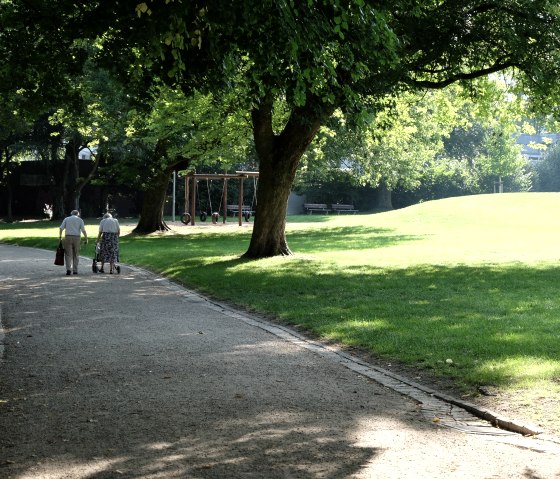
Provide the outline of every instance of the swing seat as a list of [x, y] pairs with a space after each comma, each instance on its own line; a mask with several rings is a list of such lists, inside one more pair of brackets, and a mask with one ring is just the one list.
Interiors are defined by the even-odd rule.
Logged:
[[189, 225], [191, 221], [191, 215], [188, 213], [184, 213], [181, 217], [181, 222], [186, 225]]

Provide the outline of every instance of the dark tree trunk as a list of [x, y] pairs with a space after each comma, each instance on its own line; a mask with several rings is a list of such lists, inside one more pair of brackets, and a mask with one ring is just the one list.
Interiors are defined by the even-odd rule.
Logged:
[[62, 131], [60, 135], [52, 137], [49, 148], [45, 152], [43, 159], [45, 166], [46, 173], [51, 183], [51, 190], [53, 198], [53, 212], [52, 221], [60, 221], [71, 212], [66, 210], [64, 200], [64, 178], [65, 162], [58, 157], [58, 150], [61, 143]]
[[53, 212], [52, 221], [60, 221], [71, 212], [65, 212], [64, 207], [63, 201], [63, 197], [62, 193], [54, 195]]
[[392, 199], [392, 191], [387, 187], [385, 183], [382, 182], [376, 190], [376, 208], [383, 210], [393, 210]]
[[[7, 193], [7, 198], [6, 221], [9, 223], [13, 222], [13, 194], [12, 181], [13, 183], [12, 174], [12, 155], [8, 147], [4, 147], [0, 153], [0, 164], [2, 167], [0, 173], [0, 179], [3, 175]], [[2, 164], [2, 160], [3, 156], [5, 158], [3, 166]]]
[[[176, 169], [183, 169], [187, 168], [190, 162], [188, 159], [178, 158], [172, 164], [168, 166], [150, 181], [150, 185], [144, 192], [139, 222], [132, 233], [143, 235], [159, 231], [169, 231], [170, 227], [166, 223], [164, 219], [163, 212], [167, 191], [172, 173]], [[155, 149], [163, 156], [163, 148], [160, 147]]]
[[78, 153], [81, 141], [81, 135], [73, 132], [72, 137], [65, 147], [63, 184], [64, 188], [63, 192], [64, 198], [64, 207], [66, 214], [75, 209], [79, 210], [79, 201], [78, 180], [79, 176]]
[[11, 185], [9, 181], [7, 185], [6, 184], [8, 196], [7, 213], [6, 221], [9, 223], [13, 223], [13, 213], [12, 209], [13, 201], [13, 190]]
[[332, 114], [332, 109], [328, 109], [310, 106], [293, 110], [288, 122], [280, 135], [275, 135], [272, 126], [272, 101], [266, 101], [252, 112], [253, 131], [256, 148], [259, 160], [259, 185], [257, 195], [258, 207], [249, 249], [243, 256], [247, 258], [260, 258], [292, 254], [285, 237], [285, 222], [288, 199], [300, 159], [313, 139], [323, 120]]
[[[83, 189], [92, 179], [96, 173], [99, 165], [105, 155], [101, 152], [94, 156], [93, 164], [91, 169], [86, 177], [82, 178], [77, 182], [75, 187], [76, 193], [75, 193], [77, 205], [79, 205], [79, 203]], [[77, 160], [78, 169], [79, 167], [79, 157]], [[79, 150], [78, 153], [79, 156]], [[78, 209], [78, 207], [75, 208]]]
[[169, 226], [164, 222], [163, 211], [167, 190], [173, 169], [166, 169], [153, 179], [148, 188], [144, 191], [143, 200], [139, 221], [133, 232], [137, 234], [149, 234], [158, 231], [166, 231], [170, 230]]

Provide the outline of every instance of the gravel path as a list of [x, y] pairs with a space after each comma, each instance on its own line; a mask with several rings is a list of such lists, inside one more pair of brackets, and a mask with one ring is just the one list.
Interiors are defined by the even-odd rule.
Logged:
[[86, 258], [82, 262], [79, 276], [66, 277], [64, 269], [53, 265], [54, 253], [0, 244], [0, 478], [27, 479], [184, 478], [560, 478], [560, 447], [552, 442], [512, 435], [468, 433], [440, 424], [438, 412], [373, 380], [352, 362], [288, 330], [210, 301], [145, 271], [123, 266], [121, 275], [94, 275]]

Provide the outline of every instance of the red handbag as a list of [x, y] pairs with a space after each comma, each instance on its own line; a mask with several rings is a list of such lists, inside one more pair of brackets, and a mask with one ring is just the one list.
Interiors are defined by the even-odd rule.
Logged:
[[55, 259], [54, 263], [55, 265], [64, 266], [64, 255], [65, 251], [63, 247], [61, 240], [58, 247], [56, 251]]

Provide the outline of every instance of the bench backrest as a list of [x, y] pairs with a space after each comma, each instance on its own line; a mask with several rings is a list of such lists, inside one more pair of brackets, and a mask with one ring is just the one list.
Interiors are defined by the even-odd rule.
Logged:
[[[239, 205], [237, 204], [228, 204], [227, 207], [228, 211], [230, 209], [238, 210], [239, 209]], [[246, 205], [242, 205], [242, 210], [250, 210], [251, 208], [251, 207]]]

